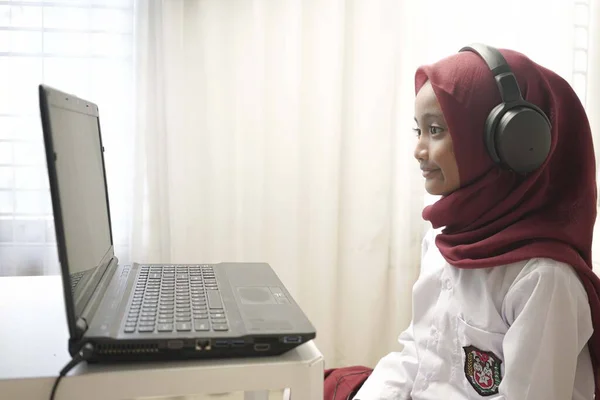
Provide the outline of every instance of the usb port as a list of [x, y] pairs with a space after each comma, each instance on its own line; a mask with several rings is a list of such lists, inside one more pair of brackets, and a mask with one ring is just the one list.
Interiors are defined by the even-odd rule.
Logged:
[[283, 342], [287, 344], [290, 344], [301, 343], [302, 339], [301, 336], [286, 336], [283, 338]]
[[232, 342], [232, 346], [235, 347], [243, 347], [245, 343], [245, 341], [243, 340], [233, 340]]
[[228, 347], [229, 343], [229, 341], [227, 340], [215, 340], [214, 343], [214, 347]]

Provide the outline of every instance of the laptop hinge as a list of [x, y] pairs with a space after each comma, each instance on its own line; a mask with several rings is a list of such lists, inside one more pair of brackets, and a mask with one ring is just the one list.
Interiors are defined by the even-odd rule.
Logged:
[[99, 306], [107, 289], [112, 277], [117, 269], [118, 263], [117, 257], [113, 256], [90, 299], [76, 323], [76, 328], [81, 335], [88, 329], [89, 323], [93, 317]]
[[79, 337], [83, 336], [83, 335], [88, 328], [88, 325], [84, 318], [79, 318], [76, 322], [76, 327], [75, 325], [77, 336]]

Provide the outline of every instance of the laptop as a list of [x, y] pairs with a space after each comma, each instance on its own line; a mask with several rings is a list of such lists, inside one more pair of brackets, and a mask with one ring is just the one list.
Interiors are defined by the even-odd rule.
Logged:
[[270, 356], [284, 353], [316, 337], [315, 329], [268, 263], [241, 263], [139, 264], [121, 265], [114, 251], [99, 114], [97, 104], [41, 84], [39, 90], [40, 109], [59, 257], [69, 331], [69, 352], [73, 357], [85, 346], [93, 350], [87, 361], [93, 362]]

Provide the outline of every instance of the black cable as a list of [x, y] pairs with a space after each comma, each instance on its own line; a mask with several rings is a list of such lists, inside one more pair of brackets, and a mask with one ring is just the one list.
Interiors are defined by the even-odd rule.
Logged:
[[53, 386], [50, 397], [50, 400], [54, 400], [56, 391], [59, 383], [64, 376], [74, 367], [81, 362], [89, 359], [92, 355], [94, 351], [94, 346], [90, 343], [86, 343], [80, 350], [78, 354], [73, 357], [65, 366], [60, 372]]
[[[332, 400], [336, 399], [337, 390], [340, 383], [343, 378], [354, 375], [367, 374], [371, 372], [369, 371], [361, 371], [359, 372], [349, 373], [341, 376], [337, 378], [336, 384], [332, 398]], [[353, 400], [349, 397], [354, 393], [350, 393], [350, 394], [346, 400]]]

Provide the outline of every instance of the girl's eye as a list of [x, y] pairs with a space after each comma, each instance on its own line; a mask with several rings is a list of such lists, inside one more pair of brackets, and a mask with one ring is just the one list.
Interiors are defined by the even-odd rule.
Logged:
[[436, 126], [430, 126], [429, 131], [429, 133], [433, 135], [438, 134], [443, 132], [443, 128]]
[[417, 128], [413, 128], [412, 130], [418, 138], [419, 136], [420, 138], [421, 132], [421, 130]]

